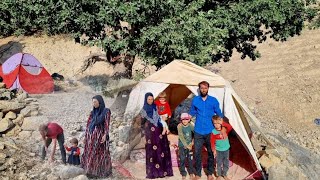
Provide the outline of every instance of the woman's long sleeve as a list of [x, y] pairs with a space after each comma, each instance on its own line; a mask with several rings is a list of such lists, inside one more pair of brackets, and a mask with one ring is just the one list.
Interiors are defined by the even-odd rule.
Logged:
[[86, 133], [89, 128], [89, 127], [91, 121], [91, 117], [92, 115], [91, 112], [88, 118], [86, 128]]

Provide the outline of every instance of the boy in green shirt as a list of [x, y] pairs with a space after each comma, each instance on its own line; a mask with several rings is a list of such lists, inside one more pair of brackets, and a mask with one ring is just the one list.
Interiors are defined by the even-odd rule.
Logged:
[[179, 149], [179, 153], [180, 165], [179, 169], [182, 176], [182, 179], [186, 179], [187, 172], [186, 172], [185, 167], [185, 163], [186, 157], [188, 160], [188, 169], [187, 169], [191, 179], [194, 177], [194, 172], [192, 160], [192, 156], [193, 152], [192, 151], [193, 141], [192, 134], [194, 131], [194, 126], [191, 122], [190, 124], [191, 116], [187, 113], [182, 113], [180, 119], [181, 119], [181, 123], [179, 123], [178, 127], [179, 145], [178, 143]]
[[232, 130], [232, 126], [228, 123], [224, 122], [221, 117], [220, 117], [216, 115], [212, 117], [212, 121], [215, 128], [212, 130], [211, 139], [211, 148], [213, 152], [216, 159], [217, 165], [217, 173], [218, 177], [217, 180], [223, 179], [226, 180], [230, 180], [227, 176], [227, 172], [229, 168], [229, 153], [230, 145], [228, 137], [223, 136], [221, 132], [222, 128], [222, 127], [226, 128], [226, 134], [228, 134]]

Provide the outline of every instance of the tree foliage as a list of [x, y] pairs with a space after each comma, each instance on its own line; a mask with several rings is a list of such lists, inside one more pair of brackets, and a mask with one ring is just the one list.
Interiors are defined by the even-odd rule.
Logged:
[[[232, 55], [234, 48], [242, 54], [242, 58], [249, 57], [253, 60], [260, 56], [252, 42], [256, 40], [263, 42], [269, 37], [279, 41], [283, 41], [292, 36], [300, 34], [304, 26], [303, 22], [306, 18], [310, 19], [316, 15], [308, 12], [305, 4], [312, 1], [292, 0], [170, 0], [157, 1], [153, 0], [142, 0], [136, 1], [116, 0], [3, 0], [0, 3], [0, 35], [4, 36], [24, 34], [30, 34], [41, 31], [49, 35], [60, 34], [72, 34], [76, 39], [84, 34], [89, 38], [83, 43], [100, 46], [114, 57], [120, 55], [133, 56], [138, 55], [148, 62], [159, 67], [170, 62], [174, 59], [186, 59], [201, 65], [222, 60], [228, 61]], [[128, 22], [129, 26], [125, 28], [121, 23]]]

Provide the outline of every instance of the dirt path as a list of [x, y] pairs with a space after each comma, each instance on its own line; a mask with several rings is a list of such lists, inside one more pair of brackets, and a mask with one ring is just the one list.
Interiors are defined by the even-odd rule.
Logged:
[[88, 116], [91, 110], [91, 98], [96, 94], [89, 88], [84, 87], [80, 87], [80, 88], [72, 92], [58, 92], [53, 94], [41, 95], [38, 100], [40, 107], [40, 113], [44, 116], [48, 117], [48, 120], [56, 122], [61, 125], [64, 129], [65, 134], [66, 138], [71, 137], [71, 132], [79, 129], [80, 125], [85, 127]]

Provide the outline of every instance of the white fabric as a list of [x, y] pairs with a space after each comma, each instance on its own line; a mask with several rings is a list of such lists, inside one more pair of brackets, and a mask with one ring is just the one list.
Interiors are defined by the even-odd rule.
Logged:
[[29, 73], [33, 75], [39, 75], [41, 73], [42, 69], [41, 67], [33, 66], [26, 66], [22, 65], [22, 69], [23, 68]]
[[175, 60], [165, 66], [155, 73], [154, 73], [143, 80], [143, 81], [154, 82], [173, 84], [177, 84], [193, 86], [197, 86], [199, 82], [203, 81], [207, 81], [210, 85], [210, 87], [221, 87], [225, 86], [226, 81], [220, 76], [214, 73], [191, 62], [183, 60]]
[[143, 106], [144, 102], [145, 94], [149, 92], [151, 92], [154, 96], [155, 99], [159, 94], [161, 92], [165, 90], [169, 85], [170, 84], [162, 83], [148, 82], [144, 82], [142, 81], [133, 88], [129, 96], [129, 98], [125, 112], [124, 116], [125, 118], [125, 120], [130, 120], [134, 117], [136, 117], [141, 110]]
[[19, 74], [16, 79], [10, 88], [11, 90], [16, 89], [20, 89], [26, 92], [22, 87], [20, 83], [19, 76]]
[[229, 121], [233, 128], [234, 129], [245, 144], [251, 155], [252, 156], [258, 170], [262, 170], [259, 162], [255, 154], [255, 152], [252, 145], [244, 126], [242, 122], [241, 118], [233, 100], [231, 90], [230, 88], [225, 88], [224, 111], [225, 109], [224, 114], [227, 118], [228, 116]]

